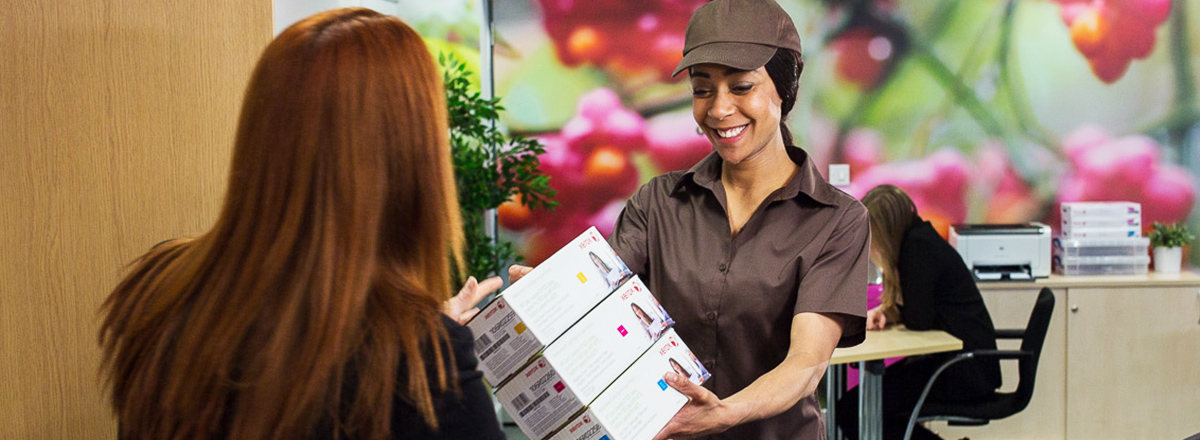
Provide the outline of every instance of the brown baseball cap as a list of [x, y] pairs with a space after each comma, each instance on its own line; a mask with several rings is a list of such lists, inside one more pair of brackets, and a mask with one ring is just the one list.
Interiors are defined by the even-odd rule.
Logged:
[[694, 65], [712, 63], [747, 70], [753, 70], [766, 64], [780, 47], [801, 53], [800, 38], [793, 22], [788, 14], [773, 0], [715, 0], [699, 8], [690, 18], [686, 32], [683, 59], [674, 70], [673, 76]]

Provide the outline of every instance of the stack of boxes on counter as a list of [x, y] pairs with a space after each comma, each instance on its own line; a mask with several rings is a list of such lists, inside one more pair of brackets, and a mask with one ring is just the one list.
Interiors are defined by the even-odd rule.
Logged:
[[670, 326], [674, 322], [644, 285], [617, 256], [593, 226], [504, 291], [467, 324], [476, 336], [475, 347], [484, 375], [504, 409], [531, 440], [553, 439], [590, 440], [594, 439], [631, 440], [651, 439], [688, 400], [662, 380], [665, 373], [674, 371], [700, 384], [710, 375]]
[[1149, 239], [1142, 236], [1141, 204], [1130, 202], [1075, 202], [1061, 204], [1061, 235], [1055, 239], [1053, 248], [1055, 269], [1058, 274], [1069, 275], [1141, 274], [1147, 273], [1150, 260], [1148, 255]]

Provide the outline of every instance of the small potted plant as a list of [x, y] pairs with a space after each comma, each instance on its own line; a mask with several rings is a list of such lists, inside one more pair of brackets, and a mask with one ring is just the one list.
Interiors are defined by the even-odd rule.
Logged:
[[1154, 221], [1153, 229], [1148, 235], [1153, 252], [1153, 260], [1156, 272], [1165, 273], [1178, 273], [1181, 267], [1182, 257], [1182, 247], [1194, 240], [1195, 236], [1184, 227], [1176, 223], [1167, 225]]

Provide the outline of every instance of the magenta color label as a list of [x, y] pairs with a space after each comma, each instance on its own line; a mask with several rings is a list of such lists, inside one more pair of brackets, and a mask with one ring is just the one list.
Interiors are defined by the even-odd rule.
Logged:
[[565, 388], [565, 384], [564, 386], [563, 382], [559, 381], [553, 386], [556, 392], [562, 392]]
[[622, 325], [618, 327], [618, 331], [622, 336], [626, 336], [628, 333], [628, 332], [624, 326]]

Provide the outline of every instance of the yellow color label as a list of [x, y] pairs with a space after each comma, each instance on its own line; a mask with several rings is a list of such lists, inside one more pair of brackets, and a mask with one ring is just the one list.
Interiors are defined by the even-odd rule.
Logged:
[[518, 335], [523, 333], [527, 328], [525, 324], [523, 322], [519, 322], [514, 328], [514, 329]]
[[587, 281], [587, 277], [581, 272], [577, 274], [577, 278], [579, 279], [581, 283], [586, 283]]

